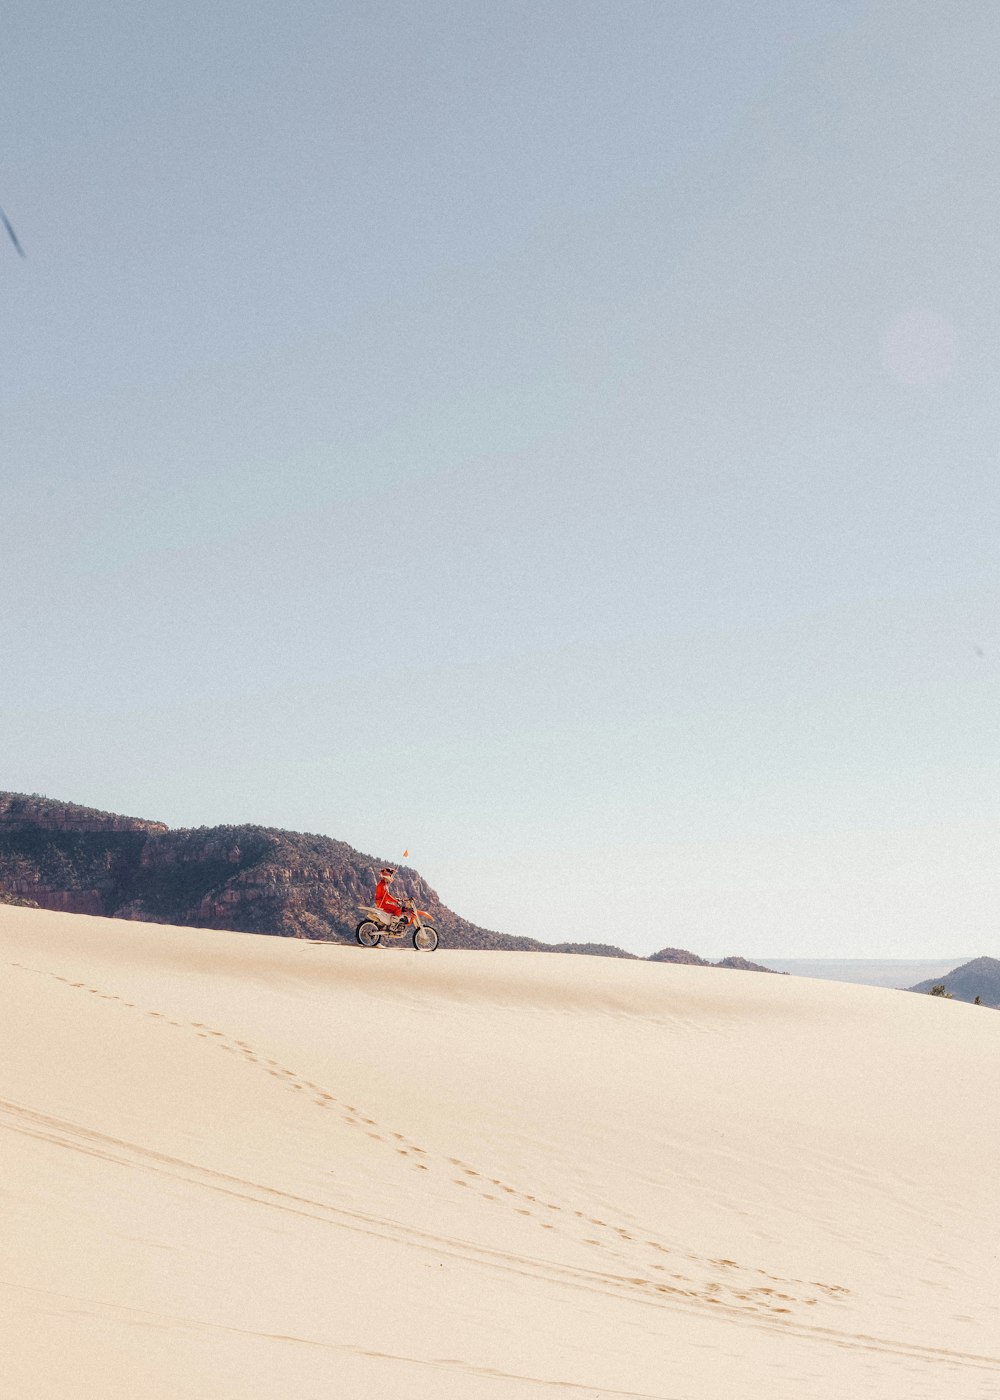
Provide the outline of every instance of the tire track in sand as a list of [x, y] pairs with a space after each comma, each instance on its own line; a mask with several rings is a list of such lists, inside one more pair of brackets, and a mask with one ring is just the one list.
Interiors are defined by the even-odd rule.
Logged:
[[[600, 1251], [609, 1268], [589, 1268], [491, 1248], [414, 1229], [398, 1221], [387, 1220], [286, 1193], [170, 1158], [164, 1160], [186, 1167], [200, 1177], [204, 1173], [255, 1188], [265, 1196], [300, 1201], [327, 1214], [333, 1213], [347, 1229], [349, 1220], [369, 1222], [370, 1231], [389, 1238], [404, 1237], [423, 1246], [512, 1270], [619, 1296], [623, 1292], [645, 1303], [714, 1314], [736, 1321], [822, 1338], [834, 1345], [1000, 1370], [1000, 1357], [923, 1346], [855, 1333], [811, 1321], [799, 1321], [792, 1309], [816, 1307], [820, 1300], [837, 1303], [851, 1295], [840, 1285], [783, 1278], [729, 1259], [712, 1259], [651, 1237], [632, 1226], [618, 1225], [586, 1211], [539, 1198], [459, 1158], [431, 1152], [401, 1132], [386, 1128], [357, 1104], [351, 1104], [277, 1060], [258, 1053], [251, 1044], [205, 1022], [175, 1019], [158, 1010], [147, 1010], [117, 995], [47, 970], [10, 963], [24, 971], [53, 978], [67, 986], [197, 1036], [265, 1073], [290, 1090], [401, 1156], [413, 1158], [413, 1170], [436, 1173], [460, 1171], [450, 1182], [478, 1195], [491, 1206], [501, 1204], [549, 1232]], [[646, 1249], [671, 1258], [669, 1263], [649, 1263]], [[129, 1144], [129, 1150], [155, 1158], [160, 1155]], [[673, 1268], [682, 1261], [701, 1277]], [[625, 1267], [622, 1273], [612, 1268], [612, 1260]]]

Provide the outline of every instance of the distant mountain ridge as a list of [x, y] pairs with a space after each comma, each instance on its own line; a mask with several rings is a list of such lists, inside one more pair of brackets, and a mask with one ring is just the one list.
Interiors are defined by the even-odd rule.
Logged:
[[[0, 901], [113, 918], [352, 943], [360, 906], [373, 900], [373, 873], [385, 862], [330, 837], [251, 825], [171, 830], [164, 823], [111, 813], [41, 796], [0, 792]], [[624, 958], [637, 957], [614, 945], [568, 942], [552, 944], [483, 928], [450, 911], [415, 869], [399, 867], [395, 888], [429, 911], [445, 943], [451, 947], [577, 953]], [[653, 960], [770, 971], [735, 957], [716, 965], [683, 950], [667, 949], [653, 955]]]
[[650, 955], [648, 961], [677, 963], [687, 965], [708, 966], [741, 970], [775, 973], [775, 970], [740, 957], [730, 956], [714, 963], [686, 950], [668, 947]]
[[914, 981], [922, 981], [932, 977], [937, 979], [969, 959], [967, 955], [930, 958], [784, 958], [780, 956], [767, 957], [766, 964], [776, 970], [798, 977], [896, 989], [908, 989]]
[[934, 986], [943, 984], [946, 990], [954, 999], [972, 1003], [979, 997], [983, 1006], [1000, 1007], [1000, 960], [982, 955], [940, 977], [928, 979], [908, 989], [920, 993], [930, 993]]

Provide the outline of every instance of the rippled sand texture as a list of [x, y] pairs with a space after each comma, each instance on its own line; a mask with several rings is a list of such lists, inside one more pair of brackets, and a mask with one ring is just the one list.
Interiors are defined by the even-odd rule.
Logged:
[[1000, 1389], [1000, 1194], [998, 1189], [1000, 1014], [904, 992], [705, 968], [538, 954], [359, 949], [0, 907], [0, 1346], [5, 1394], [37, 1400], [375, 1400], [656, 1397], [660, 1400], [829, 1400], [995, 1397]]

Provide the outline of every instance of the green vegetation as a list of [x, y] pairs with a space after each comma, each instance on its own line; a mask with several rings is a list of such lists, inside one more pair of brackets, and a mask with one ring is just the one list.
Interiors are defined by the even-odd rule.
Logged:
[[993, 1008], [1000, 1006], [1000, 959], [982, 956], [954, 969], [941, 981], [928, 980], [913, 986], [910, 990]]
[[4, 885], [0, 885], [0, 905], [6, 905], [22, 907], [35, 908], [39, 907], [38, 903], [33, 899], [19, 895]]

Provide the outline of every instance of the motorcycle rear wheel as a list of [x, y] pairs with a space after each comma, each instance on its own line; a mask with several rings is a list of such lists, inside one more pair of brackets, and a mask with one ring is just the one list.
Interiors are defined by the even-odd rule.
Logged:
[[432, 951], [438, 947], [438, 935], [436, 930], [428, 924], [414, 930], [413, 936], [413, 946], [420, 951]]
[[358, 925], [356, 931], [357, 942], [363, 947], [374, 947], [379, 944], [382, 931], [377, 923], [372, 920], [365, 920]]

